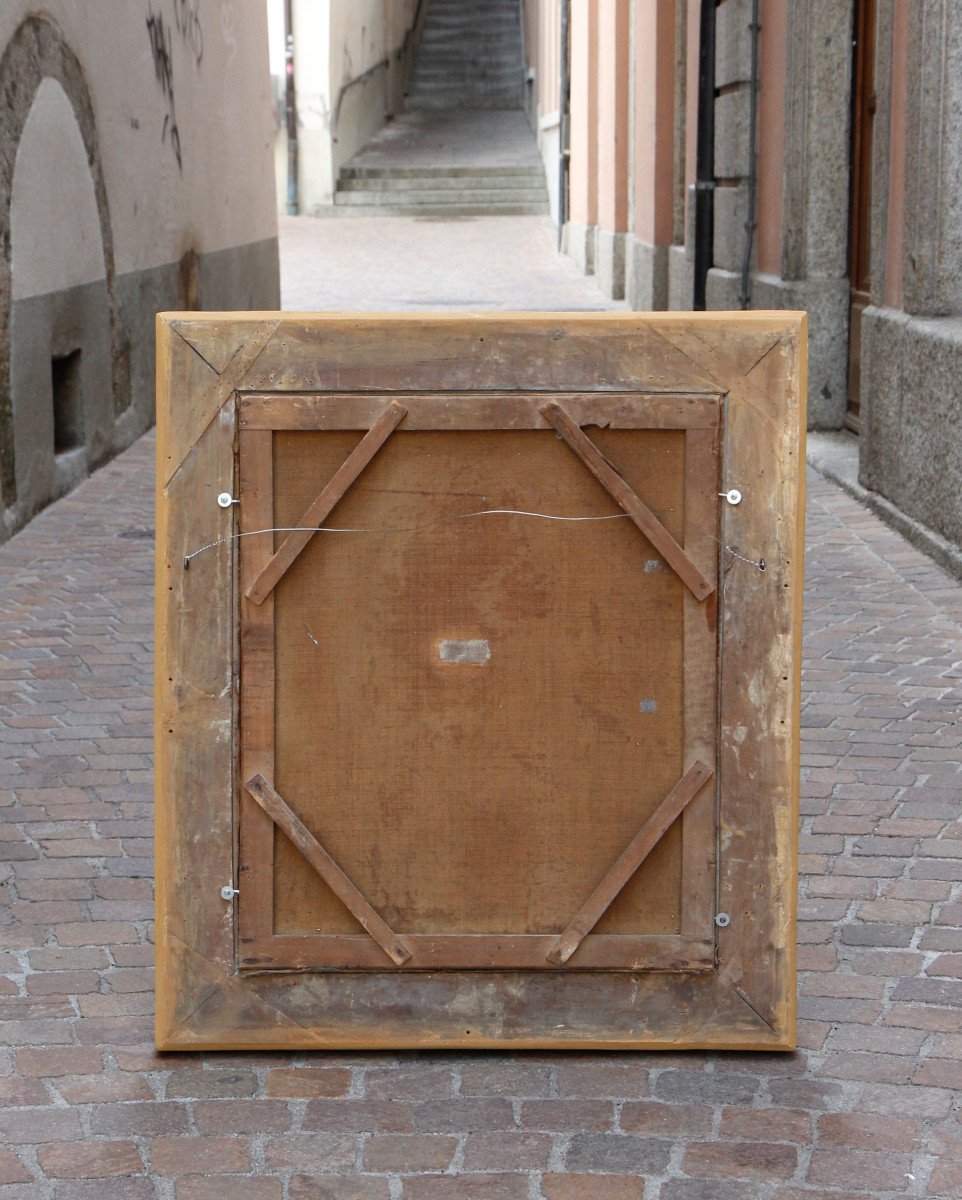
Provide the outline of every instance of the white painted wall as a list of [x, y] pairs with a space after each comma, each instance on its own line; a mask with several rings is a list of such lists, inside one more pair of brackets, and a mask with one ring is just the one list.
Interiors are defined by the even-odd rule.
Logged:
[[95, 192], [82, 137], [70, 101], [58, 81], [47, 78], [41, 83], [26, 121], [16, 155], [11, 195], [11, 280], [13, 301], [101, 280], [105, 277], [104, 253]]
[[[274, 135], [267, 56], [267, 12], [261, 0], [46, 0], [2, 0], [0, 7], [0, 53], [25, 16], [39, 11], [56, 23], [81, 64], [95, 111], [113, 234], [117, 274], [178, 261], [188, 248], [202, 254], [276, 236], [272, 146]], [[169, 48], [170, 95], [158, 78], [147, 19], [154, 16]], [[56, 253], [69, 254], [70, 221], [61, 226]], [[169, 130], [175, 121], [182, 159], [179, 166]], [[48, 99], [44, 99], [37, 119], [49, 123]]]

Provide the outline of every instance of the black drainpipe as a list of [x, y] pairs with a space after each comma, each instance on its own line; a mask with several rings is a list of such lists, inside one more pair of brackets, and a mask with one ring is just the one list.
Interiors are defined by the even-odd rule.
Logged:
[[714, 179], [715, 30], [716, 0], [701, 0], [700, 13], [696, 161], [694, 239], [693, 257], [694, 261], [693, 310], [706, 309], [706, 284], [713, 257]]
[[759, 0], [753, 0], [751, 22], [751, 83], [749, 125], [749, 152], [747, 196], [746, 237], [741, 276], [740, 305], [742, 309], [748, 309], [751, 302], [750, 267], [756, 226], [757, 161], [757, 141], [759, 73]]
[[558, 197], [558, 246], [560, 250], [564, 227], [567, 221], [568, 211], [568, 181], [570, 161], [570, 44], [569, 26], [570, 22], [570, 0], [562, 0], [560, 20], [560, 86], [559, 109], [559, 158]]
[[285, 25], [286, 123], [288, 156], [287, 177], [287, 211], [289, 215], [297, 215], [299, 211], [297, 118], [294, 65], [293, 0], [285, 0]]

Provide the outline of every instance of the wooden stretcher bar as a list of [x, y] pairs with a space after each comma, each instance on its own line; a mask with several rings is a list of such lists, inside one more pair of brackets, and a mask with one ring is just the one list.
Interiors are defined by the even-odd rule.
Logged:
[[695, 762], [669, 793], [625, 849], [561, 936], [556, 941], [546, 956], [549, 961], [563, 965], [571, 958], [585, 937], [597, 923], [671, 825], [713, 775], [712, 769], [700, 762]]
[[407, 408], [397, 401], [390, 403], [297, 523], [299, 527], [290, 533], [248, 589], [246, 595], [254, 604], [261, 604], [267, 597], [313, 536], [314, 531], [319, 527], [377, 453], [406, 414]]
[[698, 600], [705, 600], [714, 590], [714, 586], [701, 572], [671, 535], [574, 421], [560, 404], [552, 402], [541, 407], [541, 413], [554, 427], [563, 439], [619, 505], [630, 517]]
[[262, 775], [256, 774], [244, 784], [247, 791], [277, 826], [290, 840], [370, 935], [398, 966], [411, 958], [412, 950], [383, 920], [330, 855]]

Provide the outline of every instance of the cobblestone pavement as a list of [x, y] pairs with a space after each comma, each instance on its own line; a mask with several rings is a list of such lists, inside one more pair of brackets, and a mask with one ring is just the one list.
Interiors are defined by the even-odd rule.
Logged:
[[147, 436], [0, 549], [0, 1200], [674, 1200], [892, 1200], [896, 1197], [962, 1198], [962, 776], [959, 766], [962, 588], [833, 485], [816, 476], [811, 486], [807, 583], [800, 975], [801, 1049], [797, 1054], [368, 1054], [156, 1055], [151, 1048], [151, 745], [152, 437]]
[[0, 1200], [207, 1200], [398, 1200], [576, 1200], [713, 1200], [962, 1196], [962, 847], [958, 698], [962, 588], [830, 483], [813, 479], [809, 529], [801, 938], [801, 1052], [790, 1056], [736, 1054], [598, 1055], [480, 1054], [156, 1056], [151, 1049], [150, 724], [152, 438], [148, 436], [0, 548], [0, 787], [0, 1018]]

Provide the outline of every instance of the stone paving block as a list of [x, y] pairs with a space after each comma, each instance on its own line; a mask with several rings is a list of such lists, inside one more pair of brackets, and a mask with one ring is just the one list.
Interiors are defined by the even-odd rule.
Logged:
[[686, 1148], [682, 1162], [682, 1169], [687, 1175], [712, 1179], [783, 1180], [791, 1178], [795, 1172], [798, 1160], [798, 1150], [793, 1147], [760, 1141], [731, 1143], [696, 1143]]
[[590, 1171], [621, 1173], [635, 1171], [643, 1174], [663, 1172], [668, 1164], [670, 1153], [670, 1143], [664, 1140], [627, 1134], [577, 1134], [571, 1140], [566, 1157], [566, 1167], [572, 1171]]
[[283, 1181], [279, 1178], [259, 1178], [232, 1176], [227, 1184], [224, 1178], [211, 1177], [207, 1178], [191, 1176], [178, 1180], [175, 1187], [175, 1200], [225, 1200], [225, 1188], [229, 1188], [231, 1200], [283, 1200]]
[[143, 1166], [140, 1150], [132, 1141], [92, 1141], [79, 1144], [73, 1142], [48, 1144], [40, 1147], [37, 1154], [38, 1161], [47, 1178], [89, 1179], [113, 1176], [129, 1176], [141, 1173]]
[[278, 1068], [273, 1069], [268, 1073], [266, 1087], [267, 1095], [276, 1097], [309, 1099], [318, 1096], [329, 1097], [345, 1095], [349, 1089], [351, 1081], [350, 1071], [343, 1068]]
[[614, 1105], [612, 1101], [565, 1098], [524, 1101], [521, 1106], [521, 1127], [528, 1129], [563, 1132], [580, 1131], [603, 1132], [611, 1129], [614, 1121]]
[[150, 1141], [149, 1164], [151, 1173], [158, 1176], [176, 1176], [201, 1174], [246, 1173], [250, 1166], [250, 1149], [247, 1141], [238, 1137], [210, 1138], [195, 1136], [158, 1138]]
[[0, 1149], [0, 1185], [12, 1185], [30, 1181], [33, 1177], [31, 1173], [17, 1157], [8, 1150]]
[[364, 1170], [370, 1172], [396, 1172], [445, 1171], [450, 1165], [459, 1146], [458, 1137], [443, 1135], [375, 1134], [363, 1140], [362, 1154]]
[[308, 1172], [343, 1171], [353, 1167], [356, 1155], [354, 1139], [348, 1135], [321, 1133], [290, 1133], [268, 1138], [264, 1153], [264, 1158], [269, 1170], [281, 1172]]
[[645, 1181], [637, 1176], [594, 1175], [588, 1174], [552, 1174], [543, 1175], [541, 1188], [544, 1200], [642, 1200], [645, 1193]]
[[547, 1169], [552, 1148], [552, 1139], [548, 1134], [525, 1132], [473, 1132], [468, 1134], [463, 1151], [464, 1170], [493, 1170], [534, 1171]]
[[289, 1185], [289, 1200], [390, 1200], [390, 1183], [386, 1177], [365, 1176], [361, 1177], [330, 1177], [292, 1176]]

